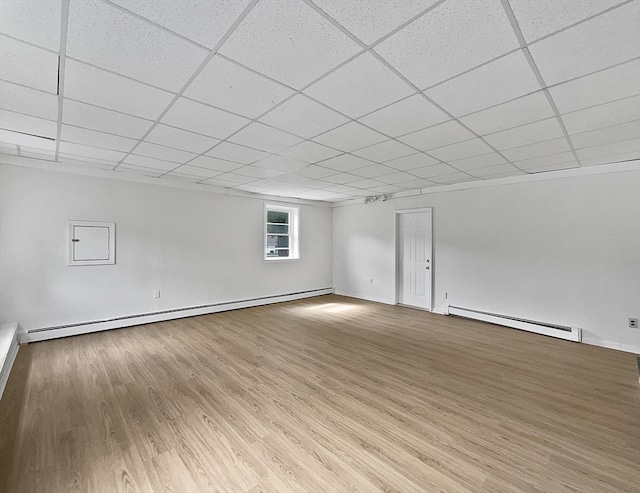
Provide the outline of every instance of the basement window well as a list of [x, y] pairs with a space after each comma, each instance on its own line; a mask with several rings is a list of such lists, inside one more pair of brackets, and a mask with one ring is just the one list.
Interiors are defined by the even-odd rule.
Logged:
[[265, 204], [265, 243], [264, 248], [265, 256], [265, 260], [299, 259], [298, 237], [299, 209], [294, 207], [287, 207]]

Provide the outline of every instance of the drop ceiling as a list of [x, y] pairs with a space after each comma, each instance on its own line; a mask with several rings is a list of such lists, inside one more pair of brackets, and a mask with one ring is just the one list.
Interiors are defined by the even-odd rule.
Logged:
[[640, 158], [640, 0], [367, 0], [230, 0], [208, 1], [180, 0], [0, 0], [0, 152], [17, 162], [35, 160], [54, 169], [72, 165], [84, 171], [134, 179], [142, 175], [166, 184], [191, 183], [204, 189], [237, 191], [332, 202], [380, 194], [392, 194], [437, 186], [614, 163]]

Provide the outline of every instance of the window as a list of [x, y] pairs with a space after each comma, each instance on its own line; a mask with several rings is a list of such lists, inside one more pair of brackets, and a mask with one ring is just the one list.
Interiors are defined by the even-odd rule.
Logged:
[[271, 205], [265, 205], [265, 260], [298, 259], [298, 218], [299, 208], [284, 207]]

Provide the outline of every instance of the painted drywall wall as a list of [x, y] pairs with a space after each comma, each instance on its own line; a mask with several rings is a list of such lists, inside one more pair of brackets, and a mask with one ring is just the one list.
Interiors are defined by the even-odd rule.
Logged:
[[[264, 200], [240, 197], [7, 165], [0, 166], [0, 321], [18, 322], [26, 329], [55, 326], [156, 311], [331, 287], [332, 213], [329, 207], [300, 205], [300, 260], [268, 263], [263, 260]], [[116, 222], [116, 265], [67, 266], [67, 224], [68, 220], [111, 221]], [[153, 299], [154, 290], [160, 290], [160, 299]]]
[[[631, 171], [530, 182], [498, 185], [482, 188], [426, 194], [381, 202], [343, 206], [334, 209], [334, 284], [336, 292], [388, 303], [395, 303], [395, 210], [433, 206], [433, 239], [434, 311], [441, 312], [447, 304], [582, 328], [584, 342], [640, 352], [640, 330], [628, 328], [628, 317], [640, 317], [640, 171]], [[442, 300], [445, 291], [449, 299]]]

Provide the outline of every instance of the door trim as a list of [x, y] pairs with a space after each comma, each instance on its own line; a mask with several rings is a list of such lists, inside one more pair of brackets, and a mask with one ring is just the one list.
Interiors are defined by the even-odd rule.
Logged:
[[[394, 245], [395, 252], [394, 273], [395, 280], [394, 287], [394, 305], [406, 306], [431, 312], [433, 311], [434, 303], [434, 292], [433, 288], [434, 282], [434, 269], [435, 263], [433, 257], [433, 207], [409, 209], [399, 209], [395, 210], [395, 229], [394, 234], [395, 238]], [[399, 291], [400, 273], [401, 269], [400, 262], [399, 236], [401, 215], [409, 213], [428, 213], [430, 217], [431, 232], [430, 237], [431, 238], [430, 245], [431, 273], [430, 278], [431, 282], [430, 291], [429, 307], [425, 308], [406, 305], [399, 303]]]

